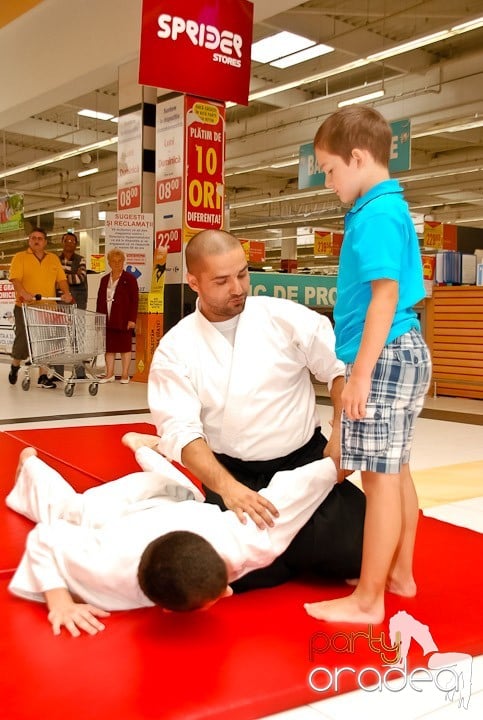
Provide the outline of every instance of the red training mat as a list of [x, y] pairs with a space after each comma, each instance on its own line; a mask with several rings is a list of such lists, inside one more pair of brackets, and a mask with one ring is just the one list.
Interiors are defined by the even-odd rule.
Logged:
[[[116, 613], [106, 620], [106, 630], [98, 636], [73, 639], [64, 632], [60, 638], [52, 637], [44, 606], [10, 596], [6, 588], [9, 579], [0, 576], [1, 650], [5, 672], [0, 675], [0, 695], [5, 713], [10, 720], [31, 720], [32, 716], [60, 720], [68, 714], [73, 720], [108, 720], [112, 718], [180, 720], [250, 720], [329, 697], [334, 691], [316, 692], [308, 686], [308, 674], [321, 665], [330, 671], [347, 665], [357, 670], [368, 667], [382, 667], [381, 660], [364, 639], [358, 638], [354, 652], [340, 651], [340, 643], [356, 631], [368, 633], [368, 626], [319, 623], [307, 615], [302, 603], [334, 597], [351, 591], [346, 587], [299, 580], [271, 590], [255, 591], [223, 600], [206, 612], [186, 614], [164, 614], [158, 608]], [[389, 645], [388, 619], [401, 609], [428, 626], [440, 652], [465, 652], [474, 656], [483, 652], [480, 601], [483, 586], [479, 559], [483, 550], [483, 535], [421, 516], [416, 546], [415, 571], [419, 586], [418, 597], [408, 600], [387, 593], [387, 620], [372, 630], [379, 637], [382, 630]], [[96, 447], [104, 448], [109, 440], [113, 478], [123, 473], [110, 434], [98, 427]], [[409, 668], [428, 665], [419, 646], [413, 641], [409, 655]], [[18, 449], [8, 445], [12, 438], [0, 437], [3, 466], [17, 464], [5, 456]], [[338, 643], [339, 651], [331, 647], [311, 658], [311, 647], [319, 646], [321, 636]], [[354, 675], [344, 676], [340, 692], [356, 688]], [[1, 568], [5, 568], [4, 558], [5, 536], [1, 534]], [[88, 427], [74, 431], [83, 446], [82, 434]], [[15, 514], [3, 506], [0, 515]], [[122, 425], [122, 433], [135, 428]], [[71, 460], [64, 453], [62, 462]]]

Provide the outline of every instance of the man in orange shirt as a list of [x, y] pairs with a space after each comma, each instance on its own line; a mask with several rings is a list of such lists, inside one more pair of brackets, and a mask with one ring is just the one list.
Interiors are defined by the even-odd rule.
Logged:
[[[16, 302], [14, 310], [15, 328], [15, 336], [12, 351], [12, 360], [10, 372], [8, 377], [11, 385], [16, 385], [21, 361], [29, 357], [28, 345], [22, 309], [22, 303], [28, 303], [34, 301], [36, 294], [47, 297], [54, 297], [56, 293], [56, 285], [60, 288], [62, 300], [67, 303], [73, 302], [64, 270], [57, 255], [46, 251], [47, 239], [45, 231], [41, 228], [36, 227], [31, 232], [28, 239], [28, 248], [14, 255], [11, 265], [9, 278], [13, 285], [16, 293]], [[40, 368], [38, 383], [42, 388], [53, 389], [57, 386], [52, 379], [48, 378], [46, 368]]]

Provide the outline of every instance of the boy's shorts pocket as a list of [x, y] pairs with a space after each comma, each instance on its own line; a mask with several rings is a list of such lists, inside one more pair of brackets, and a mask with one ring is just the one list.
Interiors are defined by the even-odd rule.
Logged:
[[344, 413], [342, 421], [343, 426], [343, 435], [346, 452], [350, 454], [359, 454], [369, 456], [385, 453], [389, 445], [390, 432], [391, 410], [391, 406], [383, 406], [373, 403], [368, 403], [366, 407], [366, 418], [355, 420], [349, 420]]

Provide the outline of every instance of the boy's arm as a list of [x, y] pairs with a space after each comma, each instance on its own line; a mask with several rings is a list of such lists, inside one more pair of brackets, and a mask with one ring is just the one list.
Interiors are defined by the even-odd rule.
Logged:
[[69, 591], [64, 587], [58, 587], [43, 592], [48, 609], [48, 620], [52, 625], [54, 635], [59, 635], [63, 625], [68, 630], [73, 637], [77, 637], [81, 634], [80, 629], [91, 635], [95, 635], [98, 632], [104, 630], [105, 626], [96, 617], [108, 617], [110, 613], [95, 607], [91, 605], [80, 602], [75, 602]]
[[371, 374], [384, 346], [391, 327], [398, 301], [399, 287], [397, 281], [386, 279], [371, 281], [372, 298], [367, 311], [361, 343], [350, 377], [342, 393], [343, 408], [348, 417], [353, 420], [365, 417], [367, 400], [370, 390]]
[[242, 551], [243, 559], [235, 570], [235, 576], [229, 580], [235, 580], [251, 571], [265, 567], [284, 552], [298, 532], [306, 523], [337, 482], [337, 471], [333, 462], [329, 457], [289, 471], [280, 471], [275, 474], [266, 488], [260, 490], [260, 494], [275, 504], [281, 511], [273, 526], [260, 530], [251, 520], [242, 526], [231, 512], [222, 513], [233, 534], [238, 538], [239, 546]]

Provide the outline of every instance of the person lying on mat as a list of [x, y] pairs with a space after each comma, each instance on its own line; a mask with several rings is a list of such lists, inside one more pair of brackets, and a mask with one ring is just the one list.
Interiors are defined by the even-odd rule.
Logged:
[[241, 524], [235, 513], [204, 502], [204, 495], [182, 472], [146, 443], [157, 444], [158, 438], [129, 433], [122, 440], [132, 450], [143, 472], [134, 473], [78, 494], [57, 472], [38, 457], [35, 448], [25, 447], [20, 454], [15, 483], [6, 500], [7, 506], [37, 523], [28, 536], [23, 557], [9, 585], [9, 591], [21, 597], [46, 603], [54, 634], [59, 635], [63, 626], [75, 637], [81, 630], [93, 635], [104, 628], [102, 621], [112, 611], [159, 605], [165, 610], [185, 611], [206, 608], [221, 598], [232, 594], [231, 583], [250, 571], [270, 564], [276, 556], [281, 554], [337, 483], [337, 471], [331, 458], [319, 460], [292, 471], [277, 472], [261, 494], [281, 510], [275, 524], [262, 530], [250, 519]]
[[[197, 476], [205, 487], [207, 500], [234, 511], [243, 523], [249, 515], [259, 527], [272, 524], [279, 509], [261, 491], [278, 470], [290, 470], [329, 455], [339, 467], [340, 453], [340, 397], [344, 382], [345, 365], [336, 358], [334, 331], [328, 318], [290, 300], [260, 296], [248, 297], [250, 281], [245, 254], [238, 239], [225, 231], [205, 230], [196, 234], [186, 246], [187, 283], [198, 296], [195, 311], [182, 319], [162, 337], [153, 357], [148, 380], [148, 402], [159, 439], [159, 452], [181, 463]], [[353, 484], [341, 482], [333, 492], [341, 497], [329, 510], [334, 515], [330, 534], [320, 535], [321, 544], [342, 547], [352, 540], [352, 523], [346, 523], [346, 512], [359, 523], [365, 510], [362, 492]], [[329, 441], [321, 433], [311, 375], [328, 386], [334, 408], [333, 427]]]

